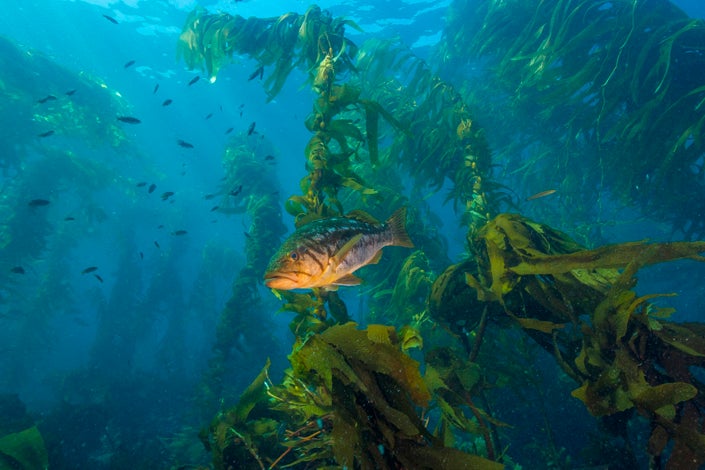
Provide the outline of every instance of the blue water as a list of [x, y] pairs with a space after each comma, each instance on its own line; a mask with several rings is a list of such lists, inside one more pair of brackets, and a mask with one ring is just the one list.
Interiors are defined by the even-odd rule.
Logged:
[[[45, 142], [89, 158], [107, 171], [90, 182], [53, 181], [51, 168], [37, 177], [25, 199], [51, 199], [49, 207], [26, 208], [11, 215], [14, 222], [21, 221], [28, 239], [44, 231], [47, 243], [20, 259], [0, 244], [0, 268], [7, 270], [21, 264], [26, 274], [1, 277], [6, 284], [0, 293], [0, 394], [19, 397], [9, 408], [20, 412], [22, 405], [44, 433], [52, 468], [155, 468], [208, 463], [209, 457], [196, 438], [198, 427], [207, 423], [200, 409], [219, 409], [221, 402], [194, 405], [195, 391], [209, 362], [218, 318], [231, 294], [231, 284], [245, 261], [244, 245], [251, 222], [245, 214], [228, 214], [211, 210], [217, 202], [205, 197], [220, 191], [223, 151], [232, 136], [243, 133], [255, 122], [258, 135], [265, 136], [275, 158], [271, 170], [278, 181], [282, 204], [287, 195], [300, 193], [299, 181], [305, 174], [303, 151], [311, 135], [302, 127], [314, 95], [304, 86], [305, 74], [295, 71], [277, 97], [269, 103], [260, 81], [247, 79], [258, 65], [251, 59], [237, 56], [210, 84], [201, 70], [188, 70], [176, 57], [176, 42], [187, 15], [197, 4], [243, 16], [277, 16], [288, 11], [305, 12], [309, 3], [297, 0], [200, 2], [172, 0], [4, 1], [0, 1], [0, 35], [32, 54], [42, 55], [65, 70], [102, 82], [120, 104], [120, 115], [139, 117], [140, 125], [122, 124], [128, 143], [116, 150], [108, 144], [80, 142], [59, 134], [46, 137]], [[397, 37], [422, 57], [427, 57], [440, 37], [447, 2], [323, 2], [318, 5], [356, 20], [365, 33], [350, 32], [353, 39], [371, 37]], [[681, 296], [667, 301], [678, 309], [681, 320], [702, 320], [704, 270], [683, 261], [642, 270], [639, 289], [645, 292], [678, 292]], [[281, 303], [263, 287], [263, 322], [277, 348], [273, 369], [281, 373], [292, 341], [288, 313], [275, 314]], [[234, 389], [242, 389], [263, 366], [267, 354], [242, 335], [230, 374]], [[555, 430], [565, 447], [579, 448], [576, 436], [594, 430], [591, 418], [576, 400], [549, 411], [549, 418], [565, 425], [564, 415], [574, 416], [579, 428]], [[464, 233], [452, 208], [442, 205], [443, 193], [428, 199], [442, 219], [451, 257], [457, 261], [464, 249]], [[613, 242], [650, 238], [665, 240], [671, 235], [668, 228], [650, 223], [611, 227], [603, 233]], [[693, 17], [705, 18], [705, 4], [698, 0], [675, 2]], [[570, 393], [574, 384], [556, 384], [546, 391], [549, 401]], [[501, 419], [518, 423], [528, 419], [507, 403]], [[11, 169], [0, 176], [3, 201], [7, 197], [15, 172]], [[549, 359], [542, 361], [540, 381], [551, 382], [555, 367]], [[44, 211], [49, 225], [40, 225], [36, 210]], [[511, 444], [516, 449], [531, 439], [524, 435]], [[207, 257], [220, 260], [209, 264], [209, 273], [201, 272]], [[46, 279], [49, 271], [63, 273], [58, 279]], [[354, 306], [357, 291], [344, 293]], [[22, 126], [24, 122], [2, 122], [2, 127]], [[353, 318], [364, 321], [356, 307], [352, 309]], [[179, 139], [193, 145], [192, 149], [177, 145]], [[58, 293], [47, 300], [43, 288]], [[36, 100], [46, 96], [39, 84]], [[285, 215], [284, 223], [293, 230], [291, 218]], [[114, 334], [99, 325], [115, 325]], [[82, 270], [93, 265], [99, 269], [83, 274]], [[219, 397], [228, 405], [235, 396]], [[164, 200], [160, 197], [167, 191], [175, 193]], [[179, 331], [172, 330], [178, 315]], [[1, 133], [11, 143], [12, 133]]]

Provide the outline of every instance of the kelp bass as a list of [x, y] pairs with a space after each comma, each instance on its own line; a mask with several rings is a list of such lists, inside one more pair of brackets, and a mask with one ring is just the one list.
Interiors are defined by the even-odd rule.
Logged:
[[405, 229], [406, 209], [401, 207], [386, 222], [381, 224], [366, 213], [356, 211], [344, 217], [335, 217], [317, 220], [301, 227], [288, 238], [271, 260], [264, 276], [266, 285], [271, 288], [284, 290], [320, 287], [335, 291], [339, 285], [358, 285], [362, 281], [351, 273], [366, 265], [377, 263], [381, 257], [383, 246], [395, 246], [414, 247]]

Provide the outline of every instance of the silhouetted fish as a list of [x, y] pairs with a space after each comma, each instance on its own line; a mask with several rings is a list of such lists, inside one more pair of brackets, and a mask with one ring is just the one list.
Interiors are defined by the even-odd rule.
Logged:
[[139, 182], [135, 185], [138, 187], [142, 187], [146, 186], [147, 183], [145, 182]]
[[48, 137], [54, 134], [55, 132], [54, 130], [50, 130], [43, 133], [39, 134], [38, 133], [38, 137], [43, 138]]
[[68, 216], [64, 218], [64, 221], [74, 221], [75, 219], [75, 218], [71, 216]]
[[529, 201], [545, 197], [553, 194], [557, 192], [557, 190], [555, 189], [550, 189], [532, 195], [526, 198], [526, 201]]
[[165, 201], [175, 193], [171, 191], [166, 191], [168, 192], [164, 192], [161, 196], [161, 198], [164, 202]]
[[148, 193], [152, 194], [151, 193], [156, 189], [156, 183], [155, 185], [154, 183], [150, 185], [148, 189]]
[[275, 159], [276, 158], [272, 155], [269, 155], [265, 156], [264, 160], [267, 161], [271, 161]]
[[68, 91], [65, 93], [67, 96], [71, 96], [78, 90], [74, 89], [73, 89]]
[[235, 128], [231, 127], [229, 128], [225, 131], [225, 133], [226, 135], [231, 133], [234, 129]]
[[190, 86], [194, 84], [200, 80], [200, 76], [197, 75], [189, 81], [188, 86]]
[[135, 60], [131, 60], [124, 64], [124, 67], [125, 69], [130, 67], [135, 64]]
[[204, 199], [209, 200], [213, 199], [216, 195], [214, 194], [208, 194], [204, 196]]
[[173, 100], [171, 99], [167, 99], [163, 101], [162, 106], [170, 106], [168, 105], [172, 104]]
[[30, 201], [29, 201], [28, 205], [31, 207], [45, 206], [51, 203], [49, 202], [51, 201], [44, 199], [34, 199]]
[[248, 128], [247, 134], [248, 136], [252, 135], [255, 131], [256, 122], [253, 121]]
[[172, 235], [177, 236], [182, 236], [187, 234], [188, 232], [185, 230], [177, 230], [173, 232], [172, 231]]
[[210, 210], [211, 212], [216, 211], [219, 209], [219, 206], [215, 205], [217, 206], [213, 206]]
[[153, 94], [157, 94], [156, 93], [158, 90], [160, 86], [158, 82], [156, 85], [155, 83], [155, 86], [153, 90]]
[[144, 259], [144, 255], [143, 252], [139, 252], [140, 259], [142, 260]]
[[262, 79], [263, 77], [264, 66], [260, 66], [249, 76], [248, 81], [250, 81], [254, 79], [259, 75], [259, 78]]
[[191, 149], [195, 147], [190, 143], [180, 139], [176, 141], [178, 145], [184, 148]]
[[103, 283], [103, 280], [101, 276], [97, 274], [94, 274], [94, 277], [101, 283]]
[[112, 17], [104, 14], [102, 16], [109, 21], [114, 24], [118, 24], [118, 21]]
[[207, 114], [204, 118], [206, 120], [210, 119], [213, 115], [213, 113], [211, 113]]
[[160, 246], [158, 242], [156, 241], [154, 241], [154, 245], [159, 249], [160, 249]]
[[229, 194], [232, 196], [236, 196], [240, 193], [242, 189], [242, 185], [239, 185], [238, 187], [231, 191], [230, 192]]
[[118, 120], [125, 123], [132, 124], [138, 124], [142, 122], [138, 119], [134, 117], [128, 116], [118, 116], [117, 119]]
[[23, 267], [19, 266], [16, 266], [12, 268], [11, 267], [10, 272], [17, 274], [25, 274], [25, 271]]
[[43, 104], [49, 101], [53, 101], [57, 100], [57, 97], [53, 95], [47, 95], [47, 96], [39, 100], [37, 100], [37, 103]]
[[85, 274], [93, 272], [97, 270], [98, 268], [95, 266], [89, 266], [81, 271], [81, 274]]

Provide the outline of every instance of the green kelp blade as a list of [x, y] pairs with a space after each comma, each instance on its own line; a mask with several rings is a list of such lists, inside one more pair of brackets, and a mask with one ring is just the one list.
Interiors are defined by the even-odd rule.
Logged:
[[632, 260], [640, 258], [644, 265], [654, 264], [660, 262], [685, 258], [705, 262], [705, 258], [699, 254], [705, 251], [705, 242], [700, 241], [696, 242], [681, 242], [659, 243], [633, 242], [606, 246], [595, 249], [560, 255], [524, 257], [520, 263], [507, 268], [518, 275], [547, 274], [555, 274], [564, 273], [576, 269], [622, 268], [628, 265]]
[[48, 456], [42, 436], [36, 426], [34, 426], [20, 432], [9, 434], [0, 438], [0, 469], [25, 470], [43, 469], [48, 468]]
[[237, 404], [228, 414], [232, 424], [245, 423], [249, 414], [256, 404], [266, 393], [267, 387], [266, 383], [268, 372], [271, 362], [268, 357], [262, 370], [251, 384], [243, 391]]

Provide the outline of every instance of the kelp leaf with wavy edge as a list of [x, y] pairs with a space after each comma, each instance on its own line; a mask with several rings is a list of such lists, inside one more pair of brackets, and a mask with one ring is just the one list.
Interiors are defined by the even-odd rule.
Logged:
[[48, 456], [42, 436], [36, 426], [34, 426], [20, 432], [9, 434], [0, 438], [0, 468], [5, 469], [44, 469], [49, 467]]
[[679, 242], [657, 243], [635, 242], [604, 246], [593, 250], [586, 250], [569, 254], [523, 257], [519, 264], [507, 268], [518, 275], [543, 274], [555, 274], [567, 272], [576, 269], [620, 268], [625, 266], [636, 257], [642, 258], [645, 265], [680, 259], [691, 259], [703, 262], [705, 258], [699, 254], [705, 252], [705, 242]]
[[272, 361], [268, 358], [262, 370], [255, 379], [242, 393], [236, 406], [227, 413], [228, 419], [233, 425], [246, 422], [250, 412], [254, 407], [266, 394], [267, 387], [265, 383], [268, 376], [268, 371]]

